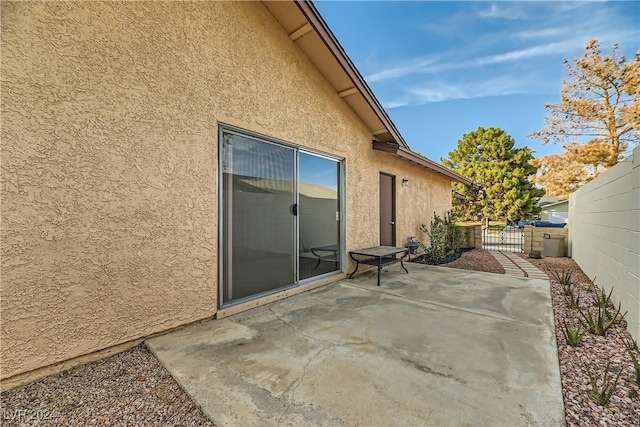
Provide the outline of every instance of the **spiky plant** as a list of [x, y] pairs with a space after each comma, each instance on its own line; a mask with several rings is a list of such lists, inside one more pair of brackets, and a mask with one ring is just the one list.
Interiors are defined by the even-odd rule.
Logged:
[[596, 335], [605, 336], [609, 328], [621, 320], [626, 314], [620, 314], [620, 303], [615, 313], [611, 315], [606, 308], [598, 306], [596, 315], [592, 314], [588, 308], [584, 312], [578, 305], [577, 309], [587, 325], [590, 332]]
[[587, 329], [582, 327], [581, 323], [579, 321], [576, 325], [573, 320], [570, 322], [564, 322], [564, 326], [562, 330], [563, 334], [568, 345], [575, 347], [579, 345], [582, 338], [587, 333]]
[[568, 305], [570, 309], [576, 309], [578, 308], [579, 300], [579, 293], [575, 293], [575, 288], [570, 288], [568, 294], [564, 294], [566, 295], [565, 297]]
[[558, 282], [562, 286], [564, 294], [568, 296], [572, 289], [572, 277], [573, 271], [563, 269], [559, 271], [552, 271], [551, 274], [554, 281]]
[[589, 368], [585, 363], [583, 365], [587, 372], [592, 388], [592, 394], [596, 403], [602, 406], [607, 405], [616, 389], [617, 383], [624, 368], [620, 368], [612, 384], [607, 380], [609, 372], [610, 360], [604, 369], [602, 382], [600, 388], [597, 383], [597, 376], [593, 375]]
[[625, 339], [624, 342], [625, 347], [631, 359], [633, 364], [636, 377], [636, 381], [640, 384], [640, 362], [637, 355], [635, 353], [638, 349], [638, 343], [631, 339]]
[[599, 292], [596, 291], [593, 297], [593, 301], [598, 307], [605, 308], [609, 305], [613, 291], [613, 287], [611, 290], [609, 294], [607, 295], [603, 287], [602, 290]]
[[587, 283], [586, 287], [583, 287], [584, 290], [588, 292], [592, 292], [594, 289], [594, 284], [596, 277], [594, 277], [594, 278], [591, 282]]

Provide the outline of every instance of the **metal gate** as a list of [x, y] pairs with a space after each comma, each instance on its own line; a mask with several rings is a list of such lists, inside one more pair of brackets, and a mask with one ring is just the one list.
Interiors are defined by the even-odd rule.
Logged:
[[486, 250], [509, 252], [517, 252], [524, 253], [524, 229], [517, 226], [505, 225], [491, 225], [487, 223], [482, 234], [482, 248]]

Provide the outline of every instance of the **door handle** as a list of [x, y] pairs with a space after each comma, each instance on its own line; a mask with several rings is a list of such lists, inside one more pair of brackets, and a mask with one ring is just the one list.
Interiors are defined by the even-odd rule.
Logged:
[[395, 225], [395, 221], [391, 221], [390, 224], [391, 225]]

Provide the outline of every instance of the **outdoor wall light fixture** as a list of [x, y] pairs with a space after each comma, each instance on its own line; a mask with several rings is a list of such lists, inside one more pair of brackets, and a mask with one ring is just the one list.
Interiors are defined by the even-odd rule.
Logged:
[[402, 181], [402, 186], [407, 187], [409, 183], [409, 180], [405, 178], [403, 178]]

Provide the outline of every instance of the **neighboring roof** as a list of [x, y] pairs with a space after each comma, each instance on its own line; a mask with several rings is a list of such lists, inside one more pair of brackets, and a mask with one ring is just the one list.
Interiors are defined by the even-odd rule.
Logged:
[[416, 153], [412, 152], [387, 114], [332, 32], [311, 1], [303, 0], [291, 1], [263, 1], [264, 6], [284, 28], [290, 38], [304, 53], [335, 89], [337, 94], [348, 104], [369, 129], [376, 140], [384, 143], [396, 145], [398, 149], [393, 153], [414, 162], [459, 182], [470, 183], [467, 179]]
[[564, 202], [568, 202], [568, 199], [557, 196], [545, 195], [539, 199], [538, 203], [537, 203], [539, 207], [542, 207], [547, 206], [552, 204], [556, 204]]
[[569, 203], [569, 202], [568, 198], [567, 200], [560, 200], [556, 202], [552, 203], [539, 204], [537, 205], [544, 209], [545, 210], [551, 207], [553, 207]]

